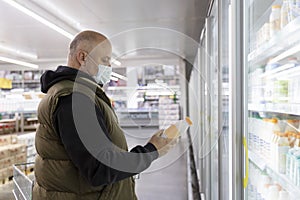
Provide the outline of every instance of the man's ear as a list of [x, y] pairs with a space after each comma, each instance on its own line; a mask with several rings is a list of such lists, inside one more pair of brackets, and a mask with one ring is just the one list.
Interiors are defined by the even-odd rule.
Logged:
[[86, 64], [86, 60], [87, 56], [85, 52], [83, 51], [78, 51], [76, 55], [76, 58], [78, 62], [81, 66], [84, 66]]

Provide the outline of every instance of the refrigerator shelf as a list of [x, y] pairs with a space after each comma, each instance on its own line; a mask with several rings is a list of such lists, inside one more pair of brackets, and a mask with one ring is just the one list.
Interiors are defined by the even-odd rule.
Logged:
[[288, 179], [289, 178], [284, 175], [286, 174], [282, 174], [274, 170], [269, 166], [267, 161], [264, 158], [257, 154], [251, 151], [248, 152], [249, 158], [249, 160], [253, 163], [262, 171], [266, 172], [273, 180], [274, 181], [280, 184], [285, 190], [289, 192], [291, 199], [290, 197], [291, 200], [296, 199], [298, 199], [300, 195], [300, 187], [298, 187], [292, 183], [292, 181]]
[[250, 62], [250, 66], [257, 64], [265, 64], [269, 58], [274, 57], [273, 62], [281, 60], [298, 52], [300, 47], [299, 48], [299, 44], [296, 42], [299, 42], [300, 29], [300, 16], [293, 21], [291, 22], [286, 26], [272, 38], [270, 40], [248, 54], [248, 61]]
[[284, 174], [281, 174], [275, 171], [269, 167], [267, 167], [266, 170], [267, 173], [274, 181], [279, 183], [285, 190], [289, 192], [290, 198], [292, 200], [294, 200], [299, 199], [300, 193], [300, 187], [298, 187], [292, 183], [292, 181], [287, 178]]
[[260, 156], [249, 150], [248, 152], [248, 156], [249, 160], [250, 160], [262, 171], [264, 171], [266, 169], [267, 165], [266, 161]]
[[260, 78], [272, 79], [277, 78], [289, 78], [293, 77], [298, 76], [300, 75], [300, 69], [299, 65], [295, 66], [296, 65], [292, 63], [288, 63], [286, 64], [281, 66], [260, 75]]
[[265, 104], [248, 104], [248, 110], [251, 111], [259, 112], [274, 113], [287, 115], [291, 115], [300, 116], [300, 104], [296, 104], [280, 103], [269, 103]]

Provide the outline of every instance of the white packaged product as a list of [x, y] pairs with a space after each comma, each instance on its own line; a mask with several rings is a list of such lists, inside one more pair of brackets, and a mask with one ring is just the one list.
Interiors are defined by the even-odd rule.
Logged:
[[297, 151], [292, 158], [292, 167], [293, 167], [292, 171], [293, 171], [291, 175], [293, 183], [296, 185], [299, 179], [300, 173], [299, 168], [299, 164], [298, 160], [300, 159], [300, 151]]
[[258, 192], [262, 194], [263, 194], [265, 186], [271, 184], [271, 179], [268, 175], [264, 174], [261, 174], [258, 185]]
[[190, 118], [188, 117], [186, 117], [185, 120], [180, 120], [176, 122], [177, 123], [171, 125], [166, 129], [165, 129], [163, 133], [163, 137], [170, 138], [176, 138], [180, 136], [187, 131], [187, 130], [192, 124], [192, 122]]
[[268, 190], [268, 194], [266, 200], [278, 200], [279, 196], [279, 190], [278, 186], [274, 185], [270, 186]]
[[298, 159], [296, 161], [296, 170], [295, 168], [296, 172], [296, 178], [295, 181], [296, 179], [295, 183], [299, 188], [300, 184], [300, 157], [298, 157]]
[[279, 194], [279, 199], [277, 200], [289, 200], [289, 193], [286, 191], [280, 191]]
[[272, 38], [280, 29], [280, 16], [281, 6], [279, 5], [273, 5], [272, 7], [272, 11], [270, 17], [270, 37]]
[[271, 167], [274, 169], [276, 169], [277, 157], [276, 158], [277, 149], [277, 145], [279, 137], [278, 135], [281, 131], [281, 129], [279, 125], [279, 123], [277, 119], [273, 119], [271, 122], [274, 124], [273, 127], [273, 136], [271, 142], [271, 161], [270, 159]]
[[288, 139], [287, 134], [281, 134], [278, 141], [277, 154], [276, 153], [277, 159], [277, 161], [276, 170], [277, 168], [280, 173], [285, 173], [286, 171], [286, 155], [288, 152], [290, 148]]
[[281, 18], [281, 22], [280, 24], [282, 30], [289, 22], [289, 17], [288, 17], [290, 9], [289, 8], [289, 4], [288, 0], [284, 0], [281, 8], [281, 15], [280, 20]]
[[290, 149], [287, 154], [286, 157], [286, 176], [292, 180], [293, 166], [293, 160], [294, 152], [295, 154], [297, 150], [293, 149]]
[[300, 6], [300, 0], [288, 0], [289, 8], [289, 12], [288, 17], [290, 22], [297, 18], [299, 15], [300, 17], [300, 10], [299, 12]]

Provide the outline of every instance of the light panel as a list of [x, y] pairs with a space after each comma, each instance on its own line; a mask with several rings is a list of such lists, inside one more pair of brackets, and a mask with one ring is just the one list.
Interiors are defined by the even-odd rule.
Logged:
[[121, 62], [115, 59], [113, 59], [112, 62], [113, 63], [118, 66], [121, 66]]
[[2, 0], [5, 2], [29, 16], [42, 23], [50, 28], [63, 35], [70, 39], [72, 39], [74, 37], [73, 34], [70, 33], [59, 27], [53, 23], [40, 16], [32, 11], [21, 5], [15, 1], [11, 0]]
[[110, 80], [114, 81], [118, 81], [119, 79], [115, 77], [111, 76], [110, 79]]
[[38, 69], [38, 65], [22, 61], [9, 58], [0, 56], [0, 61], [1, 61], [14, 64], [27, 67], [31, 68]]
[[128, 78], [124, 76], [114, 72], [113, 71], [111, 75], [123, 80], [127, 81], [128, 79]]
[[17, 55], [18, 55], [22, 57], [32, 59], [36, 59], [38, 58], [36, 54], [35, 54], [24, 52], [21, 51], [13, 48], [2, 45], [0, 45], [0, 51], [6, 52], [10, 54]]

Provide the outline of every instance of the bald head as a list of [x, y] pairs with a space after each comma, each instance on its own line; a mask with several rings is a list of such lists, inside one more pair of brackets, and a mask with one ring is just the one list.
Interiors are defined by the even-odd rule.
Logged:
[[88, 30], [87, 31], [83, 31], [76, 35], [74, 39], [71, 41], [69, 50], [71, 55], [73, 54], [79, 49], [86, 50], [84, 51], [90, 52], [100, 43], [108, 39], [103, 35], [97, 32]]
[[69, 51], [68, 62], [68, 66], [74, 68], [79, 69], [84, 71], [88, 70], [85, 68], [90, 66], [86, 66], [87, 62], [86, 61], [88, 55], [93, 60], [100, 63], [95, 63], [98, 64], [104, 64], [108, 65], [110, 63], [101, 63], [103, 59], [104, 60], [110, 60], [111, 54], [111, 46], [109, 40], [103, 35], [97, 32], [89, 30], [85, 31], [83, 31], [77, 34], [70, 44]]

